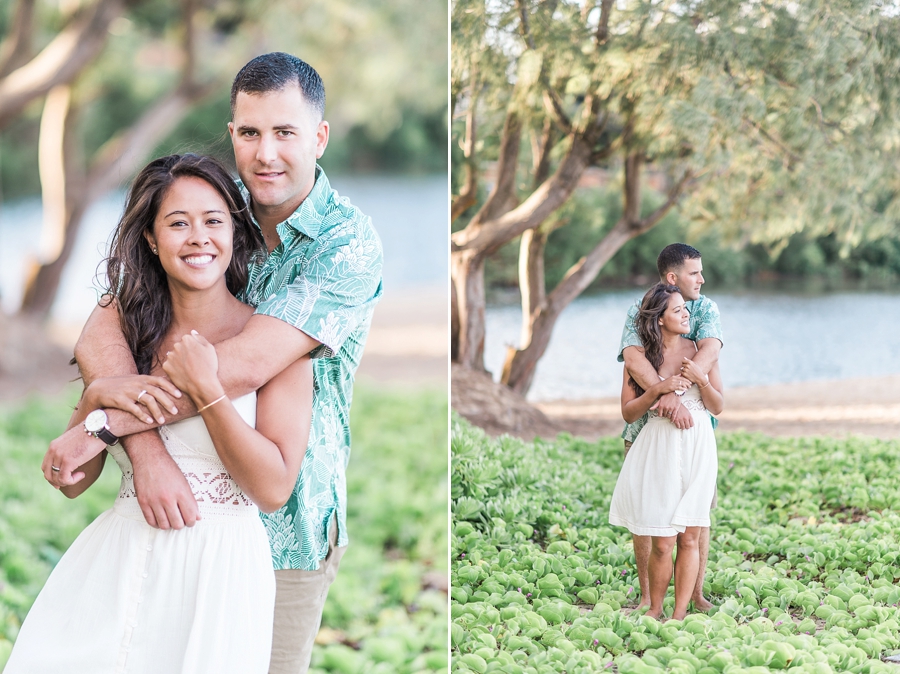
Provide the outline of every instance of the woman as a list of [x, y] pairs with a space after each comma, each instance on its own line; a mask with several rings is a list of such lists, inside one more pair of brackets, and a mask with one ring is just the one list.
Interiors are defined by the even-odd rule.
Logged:
[[[697, 350], [696, 344], [682, 336], [690, 331], [688, 310], [677, 287], [660, 283], [649, 290], [643, 299], [636, 321], [636, 328], [644, 347], [646, 357], [659, 373], [661, 382], [644, 391], [625, 371], [621, 399], [623, 416], [630, 424], [649, 412], [649, 419], [626, 456], [612, 498], [609, 519], [611, 524], [625, 526], [634, 534], [653, 537], [649, 563], [650, 603], [649, 615], [658, 619], [663, 613], [663, 602], [672, 574], [672, 552], [677, 540], [677, 557], [675, 565], [675, 603], [673, 618], [684, 619], [697, 576], [699, 561], [698, 541], [701, 528], [710, 526], [709, 512], [715, 489], [717, 473], [716, 441], [707, 413], [718, 414], [723, 410], [722, 386], [717, 363], [707, 376], [689, 359], [682, 369], [683, 358], [691, 359]], [[682, 402], [695, 419], [692, 428], [678, 430], [668, 419], [658, 416], [652, 408], [661, 395], [674, 391], [682, 395]]]
[[[192, 529], [156, 530], [146, 523], [135, 496], [130, 460], [117, 444], [108, 449], [123, 472], [119, 495], [112, 509], [102, 514], [80, 535], [57, 565], [23, 624], [5, 672], [134, 673], [267, 672], [274, 605], [274, 576], [267, 537], [256, 507], [271, 512], [285, 503], [297, 479], [309, 432], [312, 398], [312, 369], [308, 358], [300, 360], [255, 393], [229, 402], [218, 380], [214, 343], [239, 333], [254, 310], [233, 296], [244, 288], [248, 257], [262, 248], [262, 241], [227, 170], [210, 158], [177, 154], [151, 162], [134, 181], [107, 260], [110, 302], [115, 300], [125, 334], [141, 375], [97, 381], [87, 388], [71, 423], [79, 423], [93, 410], [115, 406], [143, 417], [158, 404], [171, 408], [170, 395], [189, 394], [201, 415], [159, 428], [161, 437], [193, 489], [202, 519]], [[63, 491], [75, 498], [99, 477], [105, 458], [105, 451], [80, 468], [85, 478]], [[163, 366], [176, 388], [160, 377]], [[123, 389], [131, 392], [128, 404], [121, 403]]]

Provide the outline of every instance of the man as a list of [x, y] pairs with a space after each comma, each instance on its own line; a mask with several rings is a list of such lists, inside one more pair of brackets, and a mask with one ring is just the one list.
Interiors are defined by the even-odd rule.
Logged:
[[[690, 313], [690, 331], [685, 337], [695, 341], [700, 349], [692, 359], [706, 375], [717, 361], [723, 343], [719, 312], [714, 302], [700, 294], [703, 283], [701, 255], [695, 248], [681, 243], [674, 243], [664, 248], [658, 256], [657, 265], [661, 281], [678, 287]], [[625, 366], [632, 378], [646, 389], [659, 381], [659, 375], [647, 359], [636, 331], [634, 322], [640, 303], [635, 303], [629, 310], [623, 331], [618, 358]], [[650, 605], [648, 565], [652, 542], [649, 536], [632, 535], [641, 593], [639, 608]], [[654, 407], [660, 415], [669, 418], [680, 430], [693, 426], [693, 419], [676, 394], [671, 392], [661, 397]], [[709, 550], [710, 527], [703, 527], [699, 542], [700, 562], [697, 581], [691, 598], [697, 610], [707, 611], [713, 606], [703, 595], [703, 585]], [[626, 424], [623, 434], [626, 454], [648, 418], [646, 414], [633, 424]], [[710, 416], [714, 429], [718, 420]], [[714, 496], [713, 507], [717, 504]]]
[[[235, 77], [231, 94], [232, 119], [228, 127], [245, 196], [268, 249], [268, 257], [251, 261], [245, 299], [257, 308], [241, 335], [217, 344], [220, 381], [231, 399], [257, 389], [292, 362], [310, 352], [314, 360], [314, 401], [309, 443], [294, 492], [283, 509], [262, 517], [269, 535], [277, 581], [276, 607], [270, 673], [307, 670], [327, 593], [347, 543], [345, 470], [350, 448], [349, 413], [353, 380], [371, 322], [373, 308], [381, 293], [381, 245], [369, 219], [333, 191], [317, 162], [327, 146], [330, 125], [323, 119], [325, 96], [321, 78], [311, 66], [291, 55], [273, 52], [250, 61]], [[198, 519], [197, 505], [187, 483], [151, 426], [116, 410], [108, 410], [106, 427], [93, 437], [78, 425], [53, 442], [43, 464], [46, 478], [58, 487], [78, 481], [71, 471], [104, 448], [111, 439], [120, 436], [133, 463], [135, 485], [142, 510], [149, 524], [165, 529], [192, 526]], [[97, 378], [137, 373], [114, 307], [96, 307], [76, 347], [76, 357], [86, 384]], [[147, 395], [145, 401], [159, 424], [197, 414], [187, 395], [181, 397], [174, 409], [162, 412]]]

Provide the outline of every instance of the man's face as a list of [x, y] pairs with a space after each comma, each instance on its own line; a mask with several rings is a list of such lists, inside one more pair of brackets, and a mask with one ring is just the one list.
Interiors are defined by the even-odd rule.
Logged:
[[315, 181], [315, 165], [327, 146], [329, 128], [327, 122], [320, 120], [317, 111], [309, 104], [295, 83], [281, 90], [257, 94], [239, 92], [236, 98], [233, 120], [228, 126], [233, 145], [238, 172], [252, 198], [254, 212], [258, 218], [279, 218], [279, 222], [287, 218], [310, 192]]
[[702, 275], [702, 264], [701, 259], [686, 259], [683, 264], [674, 271], [669, 271], [666, 276], [667, 282], [678, 287], [685, 300], [690, 301], [697, 300], [700, 295], [702, 286], [705, 281]]

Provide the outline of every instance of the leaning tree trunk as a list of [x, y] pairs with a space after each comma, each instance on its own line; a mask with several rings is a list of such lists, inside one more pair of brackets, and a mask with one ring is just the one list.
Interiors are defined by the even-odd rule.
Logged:
[[[546, 306], [546, 296], [544, 262], [544, 251], [549, 234], [542, 226], [527, 231], [521, 236], [519, 259], [519, 282], [522, 312], [522, 329], [519, 344], [530, 344], [532, 340], [534, 316]], [[518, 349], [513, 346], [507, 346], [506, 356], [501, 377], [501, 383], [509, 385], [508, 379], [511, 373], [511, 367]], [[536, 367], [533, 367], [525, 376], [520, 387], [526, 390], [530, 387]]]
[[[182, 49], [184, 64], [179, 84], [145, 111], [132, 126], [118, 133], [98, 150], [85, 177], [83, 169], [70, 159], [75, 142], [72, 138], [71, 109], [63, 120], [58, 114], [54, 118], [61, 128], [47, 124], [54, 143], [60, 144], [57, 152], [49, 148], [46, 154], [51, 166], [54, 158], [62, 165], [47, 169], [46, 175], [56, 174], [64, 177], [65, 186], [62, 192], [54, 192], [57, 203], [49, 208], [65, 215], [60, 221], [55, 250], [28, 281], [20, 312], [40, 317], [47, 317], [58, 289], [62, 273], [73, 251], [84, 215], [95, 199], [118, 186], [121, 176], [132, 173], [159, 142], [166, 137], [198, 102], [220, 88], [221, 82], [213, 80], [201, 85], [196, 82], [196, 3], [192, 0], [183, 0], [184, 30]], [[42, 168], [42, 190], [49, 186], [44, 180], [45, 173]], [[45, 209], [50, 200], [45, 199]]]
[[525, 320], [520, 349], [509, 348], [502, 378], [503, 383], [522, 395], [527, 393], [532, 383], [537, 364], [546, 351], [556, 323], [562, 311], [590, 285], [603, 267], [625, 243], [655, 226], [676, 204], [689, 184], [693, 174], [689, 170], [670, 190], [667, 200], [659, 207], [645, 217], [640, 219], [640, 179], [643, 156], [638, 152], [627, 156], [624, 163], [625, 181], [624, 188], [625, 206], [623, 216], [612, 229], [587, 255], [569, 269], [564, 278], [547, 297], [545, 302], [530, 313]]
[[[483, 361], [485, 330], [484, 260], [505, 244], [529, 230], [539, 226], [568, 199], [591, 160], [592, 148], [595, 141], [589, 134], [577, 134], [572, 137], [568, 151], [554, 174], [540, 185], [526, 200], [511, 210], [499, 213], [490, 221], [473, 221], [467, 228], [452, 235], [451, 270], [452, 280], [456, 287], [459, 318], [458, 344], [458, 362], [465, 368], [484, 370]], [[488, 200], [482, 210], [491, 204]]]
[[521, 347], [509, 347], [501, 381], [515, 391], [525, 396], [531, 387], [538, 362], [545, 354], [557, 320], [564, 309], [587, 288], [602, 268], [626, 242], [642, 231], [630, 228], [625, 220], [621, 220], [588, 255], [571, 268], [564, 279], [550, 294], [545, 302], [523, 318]]

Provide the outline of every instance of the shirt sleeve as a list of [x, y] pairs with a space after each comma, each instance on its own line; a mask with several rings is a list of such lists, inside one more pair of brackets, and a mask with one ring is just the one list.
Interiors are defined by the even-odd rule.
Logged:
[[636, 301], [629, 309], [623, 329], [617, 359], [618, 362], [624, 362], [623, 352], [627, 347], [632, 346], [643, 347], [642, 343], [636, 331], [635, 324], [635, 319], [637, 315], [639, 306]]
[[294, 326], [322, 344], [311, 352], [311, 357], [331, 357], [340, 350], [346, 339], [361, 325], [369, 321], [375, 304], [382, 294], [382, 251], [381, 244], [367, 216], [362, 216], [359, 222], [336, 227], [334, 234], [324, 233], [296, 278], [257, 306], [256, 313], [278, 318]]
[[689, 336], [692, 340], [697, 341], [708, 338], [717, 338], [724, 346], [723, 335], [721, 325], [720, 314], [716, 303], [708, 298], [704, 297], [695, 308], [697, 315], [696, 320], [691, 321], [692, 332]]

